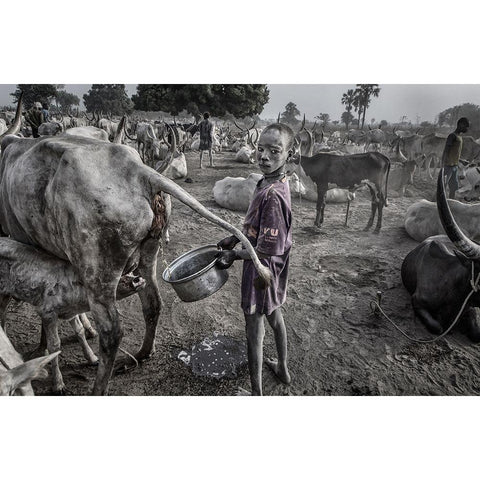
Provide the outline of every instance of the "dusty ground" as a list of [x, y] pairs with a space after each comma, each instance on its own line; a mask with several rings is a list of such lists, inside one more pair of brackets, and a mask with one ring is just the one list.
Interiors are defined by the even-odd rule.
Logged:
[[[425, 338], [430, 336], [413, 316], [409, 296], [401, 284], [400, 267], [403, 258], [417, 243], [408, 237], [403, 228], [404, 213], [410, 204], [421, 198], [433, 199], [434, 181], [417, 180], [416, 188], [410, 188], [410, 197], [396, 198], [392, 195], [384, 212], [384, 225], [379, 235], [363, 231], [370, 213], [369, 200], [361, 195], [352, 205], [349, 228], [343, 227], [346, 205], [327, 205], [325, 225], [320, 235], [311, 231], [315, 212], [314, 204], [293, 198], [294, 225], [289, 294], [284, 309], [289, 341], [289, 361], [293, 382], [289, 387], [277, 383], [271, 373], [264, 367], [264, 394], [269, 395], [471, 395], [480, 393], [478, 348], [457, 332], [436, 343], [427, 345], [415, 344], [405, 338], [384, 319], [372, 316], [369, 304], [378, 290], [382, 291], [384, 308], [396, 322], [416, 337]], [[207, 243], [215, 243], [227, 234], [175, 200], [170, 242], [159, 261], [158, 274], [164, 305], [158, 330], [156, 355], [133, 370], [111, 378], [109, 395], [234, 395], [240, 387], [249, 388], [249, 381], [246, 369], [234, 380], [220, 380], [197, 377], [177, 357], [180, 350], [188, 350], [215, 331], [244, 340], [244, 324], [239, 302], [241, 264], [236, 264], [230, 270], [230, 279], [221, 290], [209, 298], [190, 304], [181, 302], [172, 289], [160, 279], [164, 265], [188, 250]], [[246, 176], [251, 170], [250, 166], [234, 164], [232, 152], [216, 156], [217, 168], [199, 170], [196, 152], [186, 155], [193, 184], [177, 181], [210, 209], [237, 226], [241, 226], [243, 215], [220, 208], [213, 202], [212, 189], [215, 181], [226, 176]], [[62, 345], [61, 367], [67, 387], [73, 395], [87, 395], [93, 384], [96, 369], [86, 365], [69, 323], [65, 323], [60, 330]], [[28, 305], [12, 304], [8, 316], [8, 332], [18, 350], [23, 353], [34, 348], [39, 340], [39, 320]], [[118, 303], [125, 331], [122, 348], [134, 353], [143, 339], [143, 319], [139, 300], [135, 295]], [[276, 355], [272, 334], [267, 326], [265, 355]], [[38, 394], [49, 394], [49, 379], [33, 383]], [[97, 339], [89, 341], [97, 352]]]

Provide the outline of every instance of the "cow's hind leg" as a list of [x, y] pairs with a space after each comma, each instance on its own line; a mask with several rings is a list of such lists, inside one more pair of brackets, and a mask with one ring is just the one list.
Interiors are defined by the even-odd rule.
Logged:
[[[58, 319], [57, 314], [41, 312], [42, 326], [45, 331], [47, 346], [49, 354], [60, 351], [61, 344], [58, 332]], [[53, 393], [62, 395], [66, 393], [65, 387], [59, 366], [59, 361], [58, 356], [51, 360], [52, 382]]]
[[377, 210], [378, 206], [378, 202], [375, 191], [371, 185], [367, 183], [367, 185], [370, 191], [371, 195], [371, 214], [364, 231], [367, 231], [372, 227]]
[[100, 355], [98, 368], [93, 390], [93, 395], [103, 395], [107, 393], [108, 383], [113, 370], [115, 358], [123, 335], [123, 331], [115, 304], [115, 287], [107, 295], [104, 291], [102, 296], [97, 296], [93, 291], [88, 291], [89, 301], [91, 311], [94, 317], [99, 336], [99, 353]]
[[79, 315], [79, 319], [85, 331], [85, 334], [86, 338], [94, 338], [99, 335], [98, 334], [97, 332], [91, 324], [86, 314], [84, 313], [83, 313]]

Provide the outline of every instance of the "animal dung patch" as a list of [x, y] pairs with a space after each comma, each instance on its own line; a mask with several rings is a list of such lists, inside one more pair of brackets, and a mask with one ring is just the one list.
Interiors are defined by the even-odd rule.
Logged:
[[195, 375], [218, 379], [223, 378], [236, 378], [241, 370], [247, 363], [247, 357], [246, 346], [244, 342], [233, 338], [222, 335], [215, 331], [212, 338], [207, 337], [200, 343], [193, 346], [191, 352], [181, 351], [178, 355], [178, 359], [190, 367]]

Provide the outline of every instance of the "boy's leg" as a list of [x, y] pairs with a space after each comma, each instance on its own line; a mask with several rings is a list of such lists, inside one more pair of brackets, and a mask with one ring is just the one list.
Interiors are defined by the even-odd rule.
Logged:
[[209, 154], [210, 166], [213, 167], [215, 166], [213, 162], [213, 159], [212, 148], [209, 149]]
[[281, 308], [276, 308], [271, 314], [267, 316], [268, 321], [274, 332], [274, 335], [278, 357], [278, 361], [266, 359], [265, 362], [273, 371], [278, 378], [284, 383], [289, 384], [291, 383], [291, 377], [288, 370], [287, 363], [287, 336], [285, 324], [281, 310]]
[[200, 168], [203, 168], [202, 163], [203, 154], [203, 150], [200, 150]]
[[245, 314], [246, 328], [247, 344], [248, 364], [252, 389], [252, 395], [262, 395], [262, 367], [263, 345], [263, 340], [265, 332], [263, 314], [255, 314], [249, 315]]

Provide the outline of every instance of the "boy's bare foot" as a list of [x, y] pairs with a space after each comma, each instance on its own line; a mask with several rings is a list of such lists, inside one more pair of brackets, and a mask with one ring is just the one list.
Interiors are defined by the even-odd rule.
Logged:
[[266, 364], [273, 372], [280, 381], [288, 385], [291, 383], [291, 377], [289, 373], [287, 368], [280, 365], [279, 365], [278, 361], [267, 358], [264, 360]]

